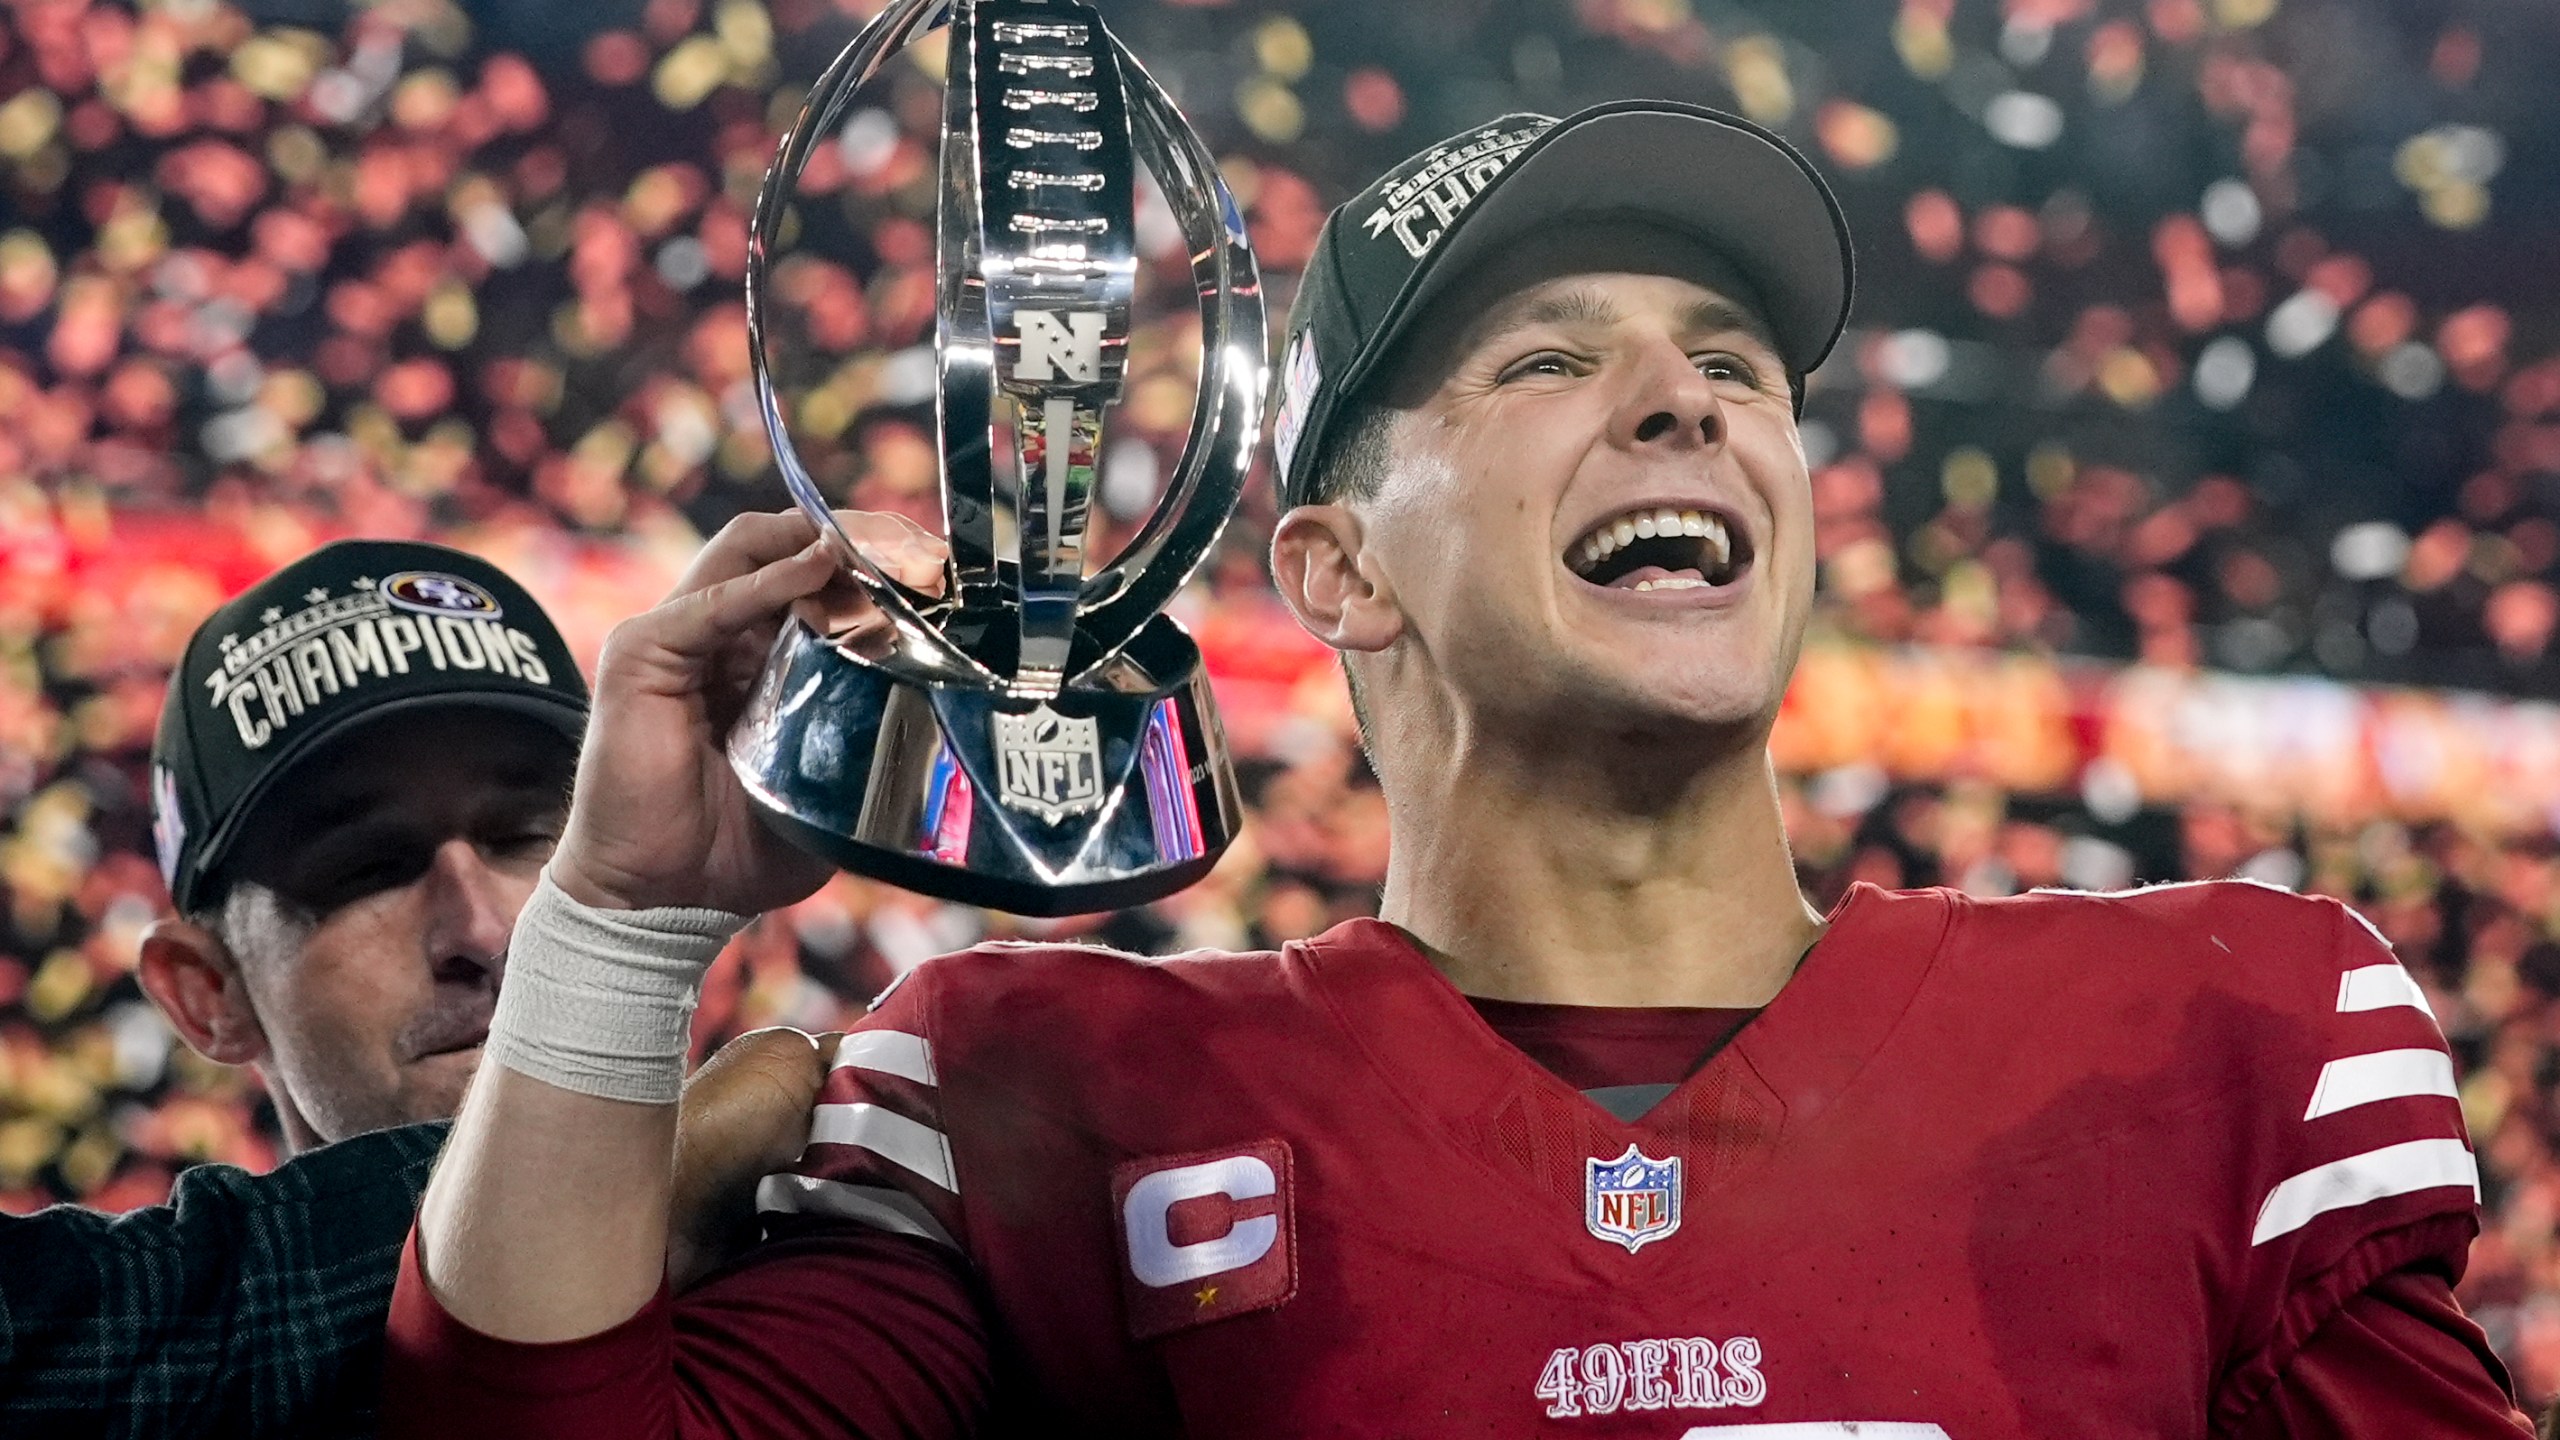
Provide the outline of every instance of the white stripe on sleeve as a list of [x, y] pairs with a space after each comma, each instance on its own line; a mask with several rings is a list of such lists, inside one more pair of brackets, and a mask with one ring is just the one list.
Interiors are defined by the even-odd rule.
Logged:
[[846, 1035], [839, 1043], [831, 1069], [859, 1068], [896, 1076], [927, 1085], [936, 1084], [930, 1044], [924, 1037], [905, 1032], [884, 1029], [859, 1031]]
[[946, 1135], [939, 1131], [872, 1103], [824, 1104], [815, 1108], [809, 1142], [851, 1145], [873, 1152], [956, 1194], [956, 1178]]
[[2270, 1192], [2262, 1206], [2251, 1242], [2254, 1246], [2293, 1232], [2322, 1214], [2420, 1190], [2457, 1186], [2468, 1188], [2476, 1199], [2479, 1192], [2476, 1162], [2468, 1147], [2459, 1139], [2435, 1138], [2391, 1145], [2306, 1170], [2281, 1182]]
[[960, 1248], [942, 1224], [919, 1201], [898, 1191], [791, 1174], [772, 1174], [761, 1180], [757, 1193], [758, 1212], [816, 1215], [852, 1220], [885, 1231], [927, 1239], [954, 1249]]
[[2343, 974], [2336, 1009], [2340, 1013], [2362, 1012], [2403, 1006], [2416, 1009], [2433, 1019], [2433, 1013], [2420, 986], [2404, 967], [2396, 963], [2383, 963], [2349, 970]]
[[1684, 1433], [1682, 1440], [1947, 1440], [1947, 1431], [1934, 1423], [1887, 1421], [1828, 1421], [1824, 1422], [1787, 1422], [1693, 1427]]
[[2378, 1101], [2415, 1096], [2458, 1097], [2450, 1056], [2433, 1048], [2406, 1048], [2344, 1057], [2327, 1062], [2323, 1067], [2304, 1117], [2306, 1121]]

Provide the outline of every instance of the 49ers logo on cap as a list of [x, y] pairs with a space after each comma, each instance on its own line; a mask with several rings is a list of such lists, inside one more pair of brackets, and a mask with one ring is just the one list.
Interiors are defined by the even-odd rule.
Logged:
[[1123, 1265], [1123, 1287], [1131, 1335], [1142, 1340], [1229, 1316], [1272, 1308], [1289, 1300], [1295, 1290], [1294, 1233], [1289, 1147], [1275, 1138], [1223, 1151], [1126, 1161], [1113, 1171], [1113, 1206]]
[[392, 575], [380, 581], [380, 593], [393, 605], [413, 612], [490, 619], [499, 618], [504, 612], [499, 602], [486, 588], [461, 577], [437, 572], [407, 571]]

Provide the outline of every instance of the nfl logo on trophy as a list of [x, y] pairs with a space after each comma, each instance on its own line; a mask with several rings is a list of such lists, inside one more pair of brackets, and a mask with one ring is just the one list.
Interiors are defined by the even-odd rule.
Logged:
[[1093, 720], [1064, 718], [1044, 705], [1023, 716], [999, 714], [994, 716], [1002, 781], [1001, 803], [1035, 813], [1052, 826], [1068, 817], [1097, 809], [1103, 802], [1097, 727]]
[[1587, 1161], [1586, 1225], [1592, 1236], [1621, 1245], [1631, 1253], [1652, 1241], [1665, 1238], [1677, 1231], [1681, 1218], [1681, 1160], [1677, 1155], [1665, 1160], [1652, 1160], [1631, 1143], [1622, 1155], [1606, 1162], [1595, 1157]]
[[[786, 486], [883, 620], [886, 631], [823, 635], [799, 617], [785, 625], [728, 746], [731, 763], [767, 822], [800, 846], [851, 870], [930, 895], [1040, 916], [1085, 913], [1151, 901], [1207, 873], [1241, 822], [1241, 802], [1198, 647], [1163, 610], [1204, 558], [1239, 497], [1257, 438], [1266, 365], [1260, 286], [1239, 210], [1208, 148], [1085, 0], [890, 0], [821, 78], [779, 151], [758, 200], [745, 275], [751, 363], [765, 428]], [[943, 16], [949, 27], [937, 211], [934, 415], [948, 560], [936, 586], [911, 589], [858, 550], [784, 424], [795, 413], [772, 377], [770, 251], [788, 235], [810, 156], [833, 151], [860, 88]], [[1187, 443], [1153, 507], [1108, 560], [1088, 565], [1105, 416], [1121, 397], [1140, 273], [1135, 181], [1151, 173], [1183, 242], [1160, 252], [1198, 308], [1198, 389]]]

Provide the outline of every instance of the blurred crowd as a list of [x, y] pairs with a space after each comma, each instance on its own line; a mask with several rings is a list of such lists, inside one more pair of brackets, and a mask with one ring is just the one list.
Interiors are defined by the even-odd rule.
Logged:
[[[2519, 699], [2499, 723], [2550, 749], [2560, 682], [2560, 199], [2560, 118], [2537, 104], [2560, 13], [2532, 0], [1975, 0], [1762, 7], [1709, 0], [1102, 0], [1102, 9], [1222, 157], [1281, 311], [1327, 205], [1428, 140], [1496, 113], [1655, 93], [1738, 109], [1796, 139], [1833, 175], [1860, 241], [1861, 292], [1848, 341], [1811, 385], [1804, 431], [1822, 529], [1817, 656], [1996, 652], [2139, 674], [2211, 671], [2494, 690]], [[252, 1082], [176, 1047], [129, 979], [137, 934], [166, 902], [151, 860], [142, 765], [169, 664], [195, 621], [266, 569], [338, 534], [429, 535], [490, 554], [541, 596], [586, 655], [729, 514], [784, 504], [753, 394], [740, 285], [756, 188], [809, 83], [879, 0], [596, 0], [581, 6], [0, 0], [0, 1116], [0, 1205], [149, 1203], [192, 1160], [270, 1161], [274, 1127]], [[2161, 782], [2071, 751], [2046, 771], [1959, 752], [1918, 757], [1892, 727], [1814, 726], [1796, 713], [1780, 748], [1801, 869], [1825, 902], [1854, 880], [1998, 892], [2240, 873], [2355, 900], [2422, 978], [2456, 1048], [2491, 1212], [2464, 1294], [2535, 1398], [2560, 1393], [2560, 942], [2560, 778], [2505, 791], [2532, 823]], [[1277, 610], [1261, 567], [1273, 499], [1263, 483], [1178, 609], [1208, 653], [1251, 799], [1248, 832], [1209, 881], [1147, 910], [1033, 926], [846, 879], [740, 939], [714, 973], [700, 1039], [764, 1023], [835, 1025], [905, 966], [990, 934], [1081, 934], [1142, 951], [1292, 939], [1373, 906], [1387, 832], [1331, 661]], [[775, 370], [801, 458], [841, 502], [933, 517], [933, 213], [941, 51], [928, 42], [891, 67], [813, 155], [773, 271]], [[1100, 548], [1143, 517], [1181, 449], [1198, 355], [1181, 241], [1150, 201], [1131, 381], [1105, 438]]]

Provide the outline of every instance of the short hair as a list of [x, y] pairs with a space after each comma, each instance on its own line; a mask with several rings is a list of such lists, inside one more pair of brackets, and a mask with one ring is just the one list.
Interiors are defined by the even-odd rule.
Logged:
[[1297, 503], [1326, 504], [1373, 497], [1383, 481], [1391, 458], [1388, 445], [1395, 412], [1364, 394], [1345, 397], [1322, 450], [1314, 456], [1305, 492]]
[[309, 926], [317, 923], [318, 918], [271, 887], [241, 876], [225, 879], [218, 890], [180, 918], [215, 937], [237, 963], [246, 964], [250, 959], [243, 937], [256, 932], [251, 911], [262, 907], [292, 925]]

